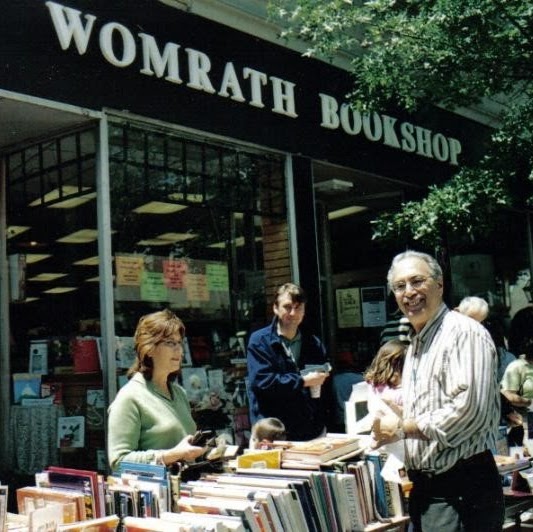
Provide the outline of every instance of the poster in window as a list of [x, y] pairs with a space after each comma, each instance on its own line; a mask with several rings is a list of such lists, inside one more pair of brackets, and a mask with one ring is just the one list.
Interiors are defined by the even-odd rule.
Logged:
[[58, 418], [57, 441], [57, 446], [60, 448], [81, 448], [85, 446], [85, 416], [66, 416]]
[[116, 282], [117, 286], [140, 286], [141, 282], [141, 275], [143, 270], [144, 262], [142, 256], [124, 256], [118, 255], [115, 257], [116, 273]]
[[210, 263], [206, 265], [206, 270], [207, 284], [209, 291], [221, 291], [225, 292], [229, 291], [229, 285], [228, 268], [226, 264], [218, 263]]
[[386, 322], [386, 292], [384, 286], [376, 286], [374, 287], [365, 287], [361, 288], [363, 323], [363, 327], [383, 327]]
[[162, 261], [163, 267], [163, 272], [165, 284], [168, 289], [183, 289], [185, 286], [188, 269], [188, 265], [185, 260], [177, 259], [165, 259]]
[[140, 289], [141, 293], [141, 300], [146, 301], [160, 302], [161, 301], [167, 301], [168, 299], [167, 289], [162, 272], [154, 272], [144, 271], [141, 276], [141, 285]]
[[86, 420], [87, 428], [91, 430], [103, 430], [104, 428], [105, 404], [104, 389], [88, 389], [87, 391]]
[[182, 378], [183, 386], [186, 391], [189, 401], [194, 404], [199, 402], [208, 391], [208, 383], [207, 372], [205, 368], [195, 367], [184, 367], [182, 370]]
[[207, 282], [207, 278], [205, 274], [199, 273], [191, 273], [187, 275], [187, 300], [192, 301], [209, 302], [209, 292]]
[[136, 359], [136, 353], [134, 343], [134, 338], [132, 337], [116, 336], [116, 364], [117, 368], [123, 369], [127, 369], [132, 366]]
[[48, 340], [32, 340], [30, 343], [30, 356], [29, 373], [44, 375], [48, 373]]
[[359, 288], [346, 288], [336, 290], [337, 315], [338, 327], [340, 328], [361, 327], [362, 323], [360, 303], [360, 292]]

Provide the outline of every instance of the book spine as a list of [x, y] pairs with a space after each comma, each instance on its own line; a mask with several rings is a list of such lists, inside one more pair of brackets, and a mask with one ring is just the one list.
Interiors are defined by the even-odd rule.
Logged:
[[372, 466], [372, 480], [374, 487], [374, 495], [376, 507], [379, 514], [382, 518], [388, 518], [388, 512], [385, 482], [381, 475], [381, 461], [379, 455], [367, 455], [367, 459]]
[[363, 530], [364, 525], [361, 508], [360, 507], [360, 500], [354, 475], [348, 475], [344, 476], [342, 484], [346, 498], [348, 509], [347, 507], [351, 525], [351, 530]]

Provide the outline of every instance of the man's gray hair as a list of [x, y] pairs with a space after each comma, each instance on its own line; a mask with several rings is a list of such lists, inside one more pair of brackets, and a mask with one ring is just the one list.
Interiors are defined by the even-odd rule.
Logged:
[[422, 260], [427, 264], [430, 270], [430, 276], [437, 280], [442, 279], [443, 275], [442, 269], [436, 259], [430, 255], [425, 253], [412, 250], [408, 250], [395, 256], [393, 259], [387, 275], [387, 281], [389, 289], [392, 290], [392, 278], [396, 267], [398, 263], [406, 259], [414, 258]]

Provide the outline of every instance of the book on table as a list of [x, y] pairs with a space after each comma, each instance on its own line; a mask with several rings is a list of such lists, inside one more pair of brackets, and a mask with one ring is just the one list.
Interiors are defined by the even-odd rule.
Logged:
[[179, 512], [184, 511], [195, 513], [218, 515], [231, 515], [240, 517], [243, 521], [245, 528], [251, 532], [262, 532], [261, 528], [255, 514], [258, 509], [258, 503], [253, 501], [232, 499], [217, 497], [197, 498], [199, 497], [180, 497], [178, 501]]
[[322, 464], [359, 450], [360, 446], [360, 439], [341, 434], [328, 434], [324, 436], [305, 442], [286, 442], [285, 447], [282, 453], [282, 461], [291, 463], [298, 462], [302, 462], [312, 464]]
[[56, 466], [49, 466], [38, 476], [42, 485], [67, 489], [78, 490], [85, 494], [87, 519], [101, 517], [105, 516], [105, 508], [103, 478], [96, 471]]
[[61, 532], [116, 532], [120, 521], [117, 515], [110, 515], [91, 519], [82, 522], [67, 524], [69, 525], [61, 525], [58, 530]]
[[170, 530], [208, 530], [230, 532], [247, 532], [240, 518], [232, 516], [198, 514], [187, 512], [182, 512], [178, 513], [166, 513], [158, 518], [142, 518], [129, 516], [122, 519], [123, 532], [167, 532]]
[[267, 490], [258, 489], [254, 487], [250, 487], [238, 485], [220, 485], [215, 481], [196, 480], [181, 484], [181, 494], [184, 496], [201, 497], [206, 498], [211, 496], [224, 498], [257, 501], [259, 502], [263, 510], [264, 516], [268, 523], [268, 528], [274, 532], [283, 532], [283, 526], [280, 521], [273, 497], [272, 493]]
[[498, 469], [499, 474], [504, 474], [529, 468], [532, 466], [530, 457], [519, 457], [500, 455], [493, 455]]
[[69, 523], [86, 520], [85, 499], [85, 495], [81, 492], [73, 492], [70, 490], [59, 489], [46, 487], [28, 486], [16, 489], [16, 496], [18, 513], [22, 515], [28, 515], [35, 509], [49, 505], [60, 505], [62, 508], [62, 523]]
[[237, 457], [237, 467], [240, 468], [263, 468], [261, 469], [270, 468], [279, 469], [281, 465], [281, 457], [282, 451], [279, 449], [275, 449], [271, 450], [254, 450], [241, 455]]

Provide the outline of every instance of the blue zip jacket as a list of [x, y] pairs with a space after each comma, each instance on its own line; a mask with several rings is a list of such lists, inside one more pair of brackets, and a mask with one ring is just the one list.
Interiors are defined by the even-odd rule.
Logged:
[[307, 333], [300, 328], [302, 339], [301, 351], [298, 365], [287, 355], [277, 330], [277, 318], [268, 326], [252, 333], [247, 347], [248, 393], [250, 404], [250, 417], [252, 424], [263, 417], [276, 417], [284, 423], [289, 441], [306, 441], [319, 436], [325, 428], [324, 409], [324, 398], [311, 399], [309, 388], [304, 388], [300, 370], [307, 364], [324, 364], [327, 360], [325, 348], [318, 337]]

